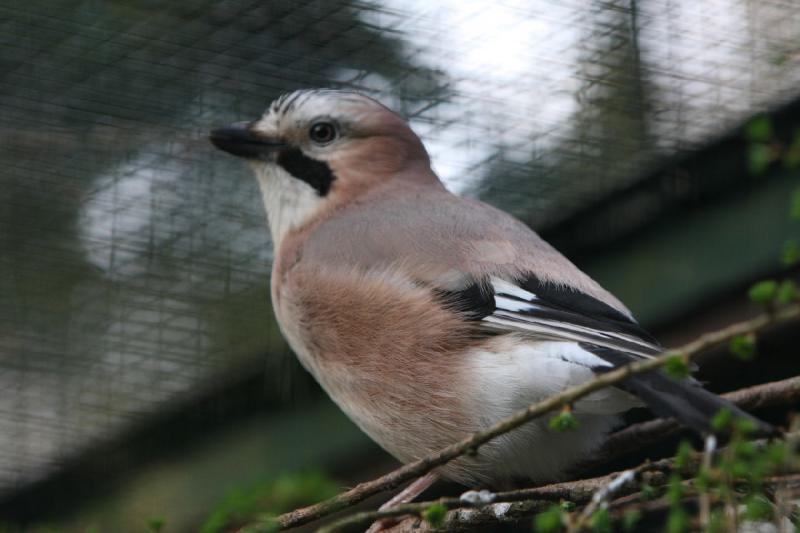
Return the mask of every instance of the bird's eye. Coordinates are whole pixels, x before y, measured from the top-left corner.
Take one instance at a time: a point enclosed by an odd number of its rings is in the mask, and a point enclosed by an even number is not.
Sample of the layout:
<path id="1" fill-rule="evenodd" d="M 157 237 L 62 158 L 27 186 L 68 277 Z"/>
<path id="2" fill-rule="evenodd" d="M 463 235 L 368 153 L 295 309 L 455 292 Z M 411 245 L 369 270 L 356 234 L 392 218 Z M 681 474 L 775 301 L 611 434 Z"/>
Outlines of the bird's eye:
<path id="1" fill-rule="evenodd" d="M 333 141 L 337 136 L 337 130 L 334 124 L 330 122 L 316 122 L 311 127 L 309 133 L 311 140 L 318 144 L 327 144 Z"/>

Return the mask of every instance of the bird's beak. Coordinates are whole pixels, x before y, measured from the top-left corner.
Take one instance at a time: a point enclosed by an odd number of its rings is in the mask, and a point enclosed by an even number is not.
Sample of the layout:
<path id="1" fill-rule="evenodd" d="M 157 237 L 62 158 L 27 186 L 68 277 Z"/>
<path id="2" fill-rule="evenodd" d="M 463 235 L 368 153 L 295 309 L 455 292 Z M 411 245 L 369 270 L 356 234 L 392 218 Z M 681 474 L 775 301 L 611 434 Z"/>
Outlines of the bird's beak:
<path id="1" fill-rule="evenodd" d="M 266 138 L 253 131 L 251 122 L 239 122 L 226 127 L 212 130 L 209 137 L 211 142 L 218 148 L 234 155 L 251 159 L 259 159 L 263 160 L 270 159 L 273 154 L 287 145 L 279 140 Z"/>

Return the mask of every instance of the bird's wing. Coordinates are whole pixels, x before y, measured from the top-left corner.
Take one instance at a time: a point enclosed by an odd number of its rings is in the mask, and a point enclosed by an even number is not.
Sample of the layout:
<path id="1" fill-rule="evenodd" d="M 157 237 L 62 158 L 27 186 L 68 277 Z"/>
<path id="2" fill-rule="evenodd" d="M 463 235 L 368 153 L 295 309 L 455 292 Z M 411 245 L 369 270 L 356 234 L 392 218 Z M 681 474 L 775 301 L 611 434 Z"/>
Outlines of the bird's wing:
<path id="1" fill-rule="evenodd" d="M 627 355 L 628 361 L 621 361 L 619 356 L 615 361 L 607 361 L 614 366 L 641 357 L 648 357 L 662 351 L 657 341 L 631 318 L 606 303 L 578 290 L 562 285 L 541 282 L 536 276 L 530 274 L 519 279 L 507 280 L 496 277 L 489 278 L 486 283 L 477 282 L 460 291 L 442 293 L 445 303 L 466 314 L 471 320 L 478 320 L 482 327 L 495 331 L 513 332 L 547 339 L 571 341 L 587 345 L 604 347 Z"/>
<path id="2" fill-rule="evenodd" d="M 631 318 L 603 302 L 573 289 L 540 282 L 534 275 L 511 281 L 492 277 L 486 285 L 475 284 L 462 291 L 441 294 L 446 304 L 486 328 L 495 331 L 516 333 L 541 338 L 560 340 L 577 344 L 580 350 L 564 350 L 563 357 L 573 363 L 591 368 L 594 372 L 602 373 L 642 358 L 651 357 L 663 351 L 658 342 Z M 676 417 L 685 424 L 700 432 L 713 431 L 711 420 L 722 409 L 729 409 L 735 416 L 749 418 L 767 435 L 774 430 L 770 426 L 754 418 L 729 402 L 704 389 L 698 381 L 692 378 L 674 379 L 658 370 L 631 376 L 617 386 L 638 397 L 659 416 Z"/>

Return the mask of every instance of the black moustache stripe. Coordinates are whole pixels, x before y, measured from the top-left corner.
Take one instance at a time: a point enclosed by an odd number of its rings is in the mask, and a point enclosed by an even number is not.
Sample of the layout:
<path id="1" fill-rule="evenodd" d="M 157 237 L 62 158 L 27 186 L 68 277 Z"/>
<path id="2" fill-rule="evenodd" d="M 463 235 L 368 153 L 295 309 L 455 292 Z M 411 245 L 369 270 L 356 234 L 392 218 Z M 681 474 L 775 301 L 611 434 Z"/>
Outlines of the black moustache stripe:
<path id="1" fill-rule="evenodd" d="M 279 151 L 277 159 L 277 163 L 291 175 L 295 178 L 305 182 L 315 189 L 319 196 L 323 197 L 327 195 L 335 178 L 335 175 L 326 162 L 320 161 L 307 156 L 299 148 L 292 148 Z"/>

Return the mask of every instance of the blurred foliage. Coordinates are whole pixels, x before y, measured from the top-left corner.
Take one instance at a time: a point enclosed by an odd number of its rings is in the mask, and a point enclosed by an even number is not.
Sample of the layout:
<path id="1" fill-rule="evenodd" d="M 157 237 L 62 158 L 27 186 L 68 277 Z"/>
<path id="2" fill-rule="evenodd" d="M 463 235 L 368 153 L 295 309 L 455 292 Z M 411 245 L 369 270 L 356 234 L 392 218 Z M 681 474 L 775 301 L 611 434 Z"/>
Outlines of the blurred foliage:
<path id="1" fill-rule="evenodd" d="M 800 468 L 800 450 L 794 449 L 785 441 L 779 440 L 757 444 L 752 440 L 756 426 L 750 419 L 736 419 L 729 410 L 721 410 L 714 419 L 715 431 L 730 431 L 731 437 L 724 449 L 707 448 L 704 452 L 696 452 L 686 440 L 679 443 L 673 462 L 673 469 L 662 491 L 638 480 L 639 499 L 627 497 L 624 504 L 612 504 L 613 514 L 609 512 L 609 506 L 601 504 L 600 509 L 591 516 L 590 531 L 638 531 L 640 526 L 647 531 L 663 530 L 669 533 L 683 533 L 691 530 L 728 532 L 737 530 L 736 525 L 746 520 L 762 521 L 775 519 L 776 509 L 769 494 L 776 488 L 767 486 L 767 481 L 776 475 L 796 473 Z M 575 524 L 582 509 L 568 510 L 562 505 L 552 505 L 534 518 L 534 530 L 541 533 L 562 531 Z M 660 517 L 649 517 L 640 504 L 658 500 L 666 504 L 666 522 L 660 522 Z M 699 505 L 694 505 L 700 497 L 708 500 L 710 506 L 707 524 L 699 523 Z M 786 514 L 788 508 L 780 511 Z"/>
<path id="2" fill-rule="evenodd" d="M 201 533 L 225 533 L 257 519 L 263 523 L 267 515 L 275 515 L 331 497 L 338 492 L 338 485 L 320 472 L 288 473 L 275 479 L 247 487 L 233 489 L 209 516 L 200 529 Z"/>
<path id="3" fill-rule="evenodd" d="M 545 511 L 536 515 L 533 522 L 533 529 L 538 533 L 554 533 L 562 530 L 564 509 L 559 504 L 553 504 Z"/>
<path id="4" fill-rule="evenodd" d="M 680 441 L 675 455 L 674 462 L 675 468 L 679 471 L 689 468 L 692 456 L 694 450 L 690 442 L 684 439 Z"/>
<path id="5" fill-rule="evenodd" d="M 788 304 L 800 299 L 800 293 L 798 292 L 797 283 L 791 279 L 783 280 L 777 290 L 776 301 L 780 304 Z"/>
<path id="6" fill-rule="evenodd" d="M 788 212 L 789 219 L 800 220 L 800 172 L 794 172 L 800 164 L 800 130 L 795 131 L 791 142 L 788 146 L 781 142 L 774 129 L 770 117 L 760 116 L 751 120 L 743 129 L 743 136 L 749 142 L 750 168 L 756 175 L 762 172 L 774 162 L 782 161 L 785 167 L 792 170 L 793 178 L 798 182 L 790 196 Z M 800 299 L 796 282 L 788 278 L 779 282 L 772 279 L 762 280 L 753 285 L 748 292 L 750 299 L 770 310 L 775 304 L 788 304 Z M 800 261 L 800 249 L 796 238 L 790 238 L 785 241 L 778 263 L 786 267 L 792 267 Z M 735 339 L 731 344 L 731 351 L 738 356 L 746 356 L 748 349 L 740 340 Z M 754 156 L 754 150 L 762 154 Z"/>
<path id="7" fill-rule="evenodd" d="M 151 517 L 146 521 L 147 529 L 153 533 L 160 533 L 164 528 L 166 524 L 166 519 L 163 517 Z"/>
<path id="8" fill-rule="evenodd" d="M 589 525 L 592 531 L 598 533 L 610 533 L 614 530 L 610 514 L 607 508 L 599 508 L 592 516 L 589 522 Z"/>
<path id="9" fill-rule="evenodd" d="M 768 116 L 760 115 L 750 120 L 744 129 L 744 135 L 746 139 L 753 143 L 764 143 L 772 141 L 773 133 L 772 121 Z"/>
<path id="10" fill-rule="evenodd" d="M 756 355 L 757 349 L 755 335 L 751 334 L 739 335 L 730 340 L 729 347 L 730 352 L 737 358 L 744 361 L 752 360 Z"/>
<path id="11" fill-rule="evenodd" d="M 795 239 L 790 239 L 785 242 L 781 257 L 781 261 L 784 266 L 793 266 L 799 262 L 800 262 L 800 245 Z"/>

